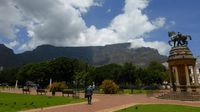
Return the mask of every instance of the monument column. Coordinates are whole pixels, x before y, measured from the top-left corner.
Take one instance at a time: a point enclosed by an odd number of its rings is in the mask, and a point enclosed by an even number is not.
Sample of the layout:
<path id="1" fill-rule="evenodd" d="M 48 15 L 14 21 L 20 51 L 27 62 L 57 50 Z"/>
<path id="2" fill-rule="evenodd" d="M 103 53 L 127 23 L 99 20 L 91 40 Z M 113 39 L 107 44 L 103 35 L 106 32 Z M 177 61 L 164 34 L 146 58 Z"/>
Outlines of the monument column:
<path id="1" fill-rule="evenodd" d="M 171 31 L 173 32 L 168 32 L 168 36 L 172 39 L 169 41 L 168 42 L 171 47 L 172 45 L 172 47 L 169 53 L 168 62 L 169 69 L 171 74 L 170 81 L 172 81 L 173 87 L 173 92 L 163 95 L 160 96 L 160 98 L 164 99 L 168 99 L 186 101 L 200 101 L 200 84 L 198 83 L 198 79 L 196 71 L 196 60 L 197 60 L 193 55 L 191 51 L 188 46 L 188 42 L 187 40 L 191 40 L 192 39 L 190 35 L 188 35 L 182 34 L 178 32 L 178 33 Z M 192 81 L 191 80 L 192 70 L 190 74 L 190 72 L 189 68 L 191 67 L 194 71 Z M 188 39 L 183 41 L 183 38 L 187 38 Z M 193 92 L 196 94 L 191 94 Z M 194 85 L 193 83 L 194 80 Z"/>
<path id="2" fill-rule="evenodd" d="M 180 87 L 179 79 L 177 67 L 174 67 L 176 79 L 176 90 L 177 92 L 181 92 Z"/>
<path id="3" fill-rule="evenodd" d="M 196 70 L 196 66 L 193 67 L 194 71 L 194 74 L 193 72 L 194 76 L 194 77 L 196 89 L 197 92 L 200 92 L 200 86 L 198 85 L 200 85 L 198 81 L 198 78 Z"/>
<path id="4" fill-rule="evenodd" d="M 186 80 L 187 92 L 192 92 L 192 90 L 190 86 L 190 81 L 188 69 L 188 67 L 185 63 L 184 67 L 185 65 L 185 70 Z"/>
<path id="5" fill-rule="evenodd" d="M 198 79 L 196 71 L 196 66 L 193 66 L 193 71 L 195 84 L 196 86 L 200 85 L 198 83 Z"/>
<path id="6" fill-rule="evenodd" d="M 174 89 L 174 83 L 172 78 L 174 73 L 173 71 L 173 67 L 170 67 L 170 71 L 169 75 L 170 81 L 170 88 L 172 92 Z"/>
<path id="7" fill-rule="evenodd" d="M 186 78 L 186 82 L 187 86 L 190 86 L 190 81 L 189 77 L 188 66 L 186 65 L 184 65 L 185 67 Z"/>

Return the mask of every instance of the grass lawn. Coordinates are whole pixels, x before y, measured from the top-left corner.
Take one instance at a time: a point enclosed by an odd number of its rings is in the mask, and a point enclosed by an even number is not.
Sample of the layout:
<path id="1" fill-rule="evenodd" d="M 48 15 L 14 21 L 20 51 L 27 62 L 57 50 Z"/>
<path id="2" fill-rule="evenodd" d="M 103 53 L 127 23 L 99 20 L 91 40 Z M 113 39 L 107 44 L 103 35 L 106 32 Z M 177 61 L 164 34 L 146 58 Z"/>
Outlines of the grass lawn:
<path id="1" fill-rule="evenodd" d="M 70 97 L 57 97 L 59 96 L 54 97 L 41 95 L 27 95 L 21 94 L 5 93 L 1 93 L 0 91 L 0 112 L 15 112 L 21 110 L 31 109 L 38 108 L 46 107 L 56 105 L 68 104 L 72 103 L 76 103 L 86 101 L 83 99 L 74 99 Z"/>
<path id="2" fill-rule="evenodd" d="M 155 104 L 151 104 L 149 105 L 138 105 L 124 109 L 123 109 L 119 111 L 116 112 L 200 112 L 200 107 L 196 107 L 184 106 L 175 105 Z"/>
<path id="3" fill-rule="evenodd" d="M 141 94 L 154 93 L 159 92 L 159 90 L 144 90 L 140 89 L 142 90 L 133 89 L 133 94 Z M 119 91 L 119 93 L 126 94 L 131 94 L 131 89 L 123 89 L 123 91 Z"/>

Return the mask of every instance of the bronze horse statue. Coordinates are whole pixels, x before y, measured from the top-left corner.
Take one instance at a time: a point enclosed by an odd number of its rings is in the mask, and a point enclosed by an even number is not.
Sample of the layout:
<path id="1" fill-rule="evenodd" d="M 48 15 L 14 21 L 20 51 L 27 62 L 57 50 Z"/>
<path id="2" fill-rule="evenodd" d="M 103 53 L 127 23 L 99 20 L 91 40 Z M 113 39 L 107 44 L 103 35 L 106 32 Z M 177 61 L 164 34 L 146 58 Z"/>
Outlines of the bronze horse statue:
<path id="1" fill-rule="evenodd" d="M 169 42 L 168 42 L 170 46 L 172 46 L 171 42 L 174 42 L 174 47 L 179 46 L 187 46 L 188 44 L 188 43 L 187 39 L 191 40 L 193 38 L 189 35 L 184 35 L 178 32 L 179 33 L 172 32 L 168 32 L 168 34 L 171 39 Z"/>

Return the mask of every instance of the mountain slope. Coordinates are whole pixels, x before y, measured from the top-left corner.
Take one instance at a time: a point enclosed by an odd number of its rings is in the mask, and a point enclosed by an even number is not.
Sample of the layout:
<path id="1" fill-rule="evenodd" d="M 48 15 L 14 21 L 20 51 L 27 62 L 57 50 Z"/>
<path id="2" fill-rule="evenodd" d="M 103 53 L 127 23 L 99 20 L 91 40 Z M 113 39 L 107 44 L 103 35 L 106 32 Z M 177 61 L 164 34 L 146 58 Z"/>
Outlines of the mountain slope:
<path id="1" fill-rule="evenodd" d="M 1 44 L 0 45 L 0 66 L 7 67 L 13 67 L 19 64 L 17 63 L 19 62 L 16 55 L 14 54 L 13 50 L 6 47 L 5 45 Z"/>
<path id="2" fill-rule="evenodd" d="M 11 61 L 10 63 L 14 62 L 13 63 L 13 65 L 20 65 L 33 62 L 38 62 L 42 61 L 49 60 L 59 57 L 65 57 L 74 58 L 85 61 L 86 62 L 92 65 L 96 65 L 96 66 L 108 64 L 113 63 L 121 64 L 122 63 L 128 62 L 132 62 L 137 65 L 144 66 L 148 64 L 148 63 L 152 61 L 156 61 L 163 62 L 167 60 L 167 57 L 165 56 L 160 55 L 157 50 L 150 48 L 139 48 L 135 49 L 129 48 L 130 44 L 131 43 L 124 43 L 122 44 L 116 44 L 103 46 L 99 46 L 79 47 L 57 47 L 49 45 L 43 45 L 38 47 L 32 51 L 27 51 L 23 53 L 19 54 L 14 54 L 12 50 L 7 48 L 7 51 L 1 51 L 0 49 L 0 53 L 3 52 L 8 53 Z M 10 66 L 10 64 L 7 65 L 6 61 L 8 61 L 6 57 L 5 56 L 7 55 L 1 55 L 0 60 L 0 66 Z"/>

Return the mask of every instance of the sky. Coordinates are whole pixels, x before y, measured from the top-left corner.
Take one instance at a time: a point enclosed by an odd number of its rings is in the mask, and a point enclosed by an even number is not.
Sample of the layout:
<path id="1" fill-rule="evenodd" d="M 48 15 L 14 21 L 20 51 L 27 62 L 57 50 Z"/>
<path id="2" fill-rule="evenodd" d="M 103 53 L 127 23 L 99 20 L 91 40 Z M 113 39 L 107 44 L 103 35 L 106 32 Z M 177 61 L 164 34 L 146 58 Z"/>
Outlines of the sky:
<path id="1" fill-rule="evenodd" d="M 47 44 L 58 46 L 102 46 L 110 44 L 129 42 L 131 43 L 130 48 L 149 47 L 159 50 L 159 54 L 168 55 L 170 48 L 168 44 L 169 39 L 167 31 L 182 32 L 180 33 L 191 35 L 193 39 L 189 42 L 189 46 L 195 56 L 200 56 L 200 47 L 198 47 L 200 40 L 200 31 L 199 33 L 200 25 L 200 6 L 199 8 L 200 0 L 0 0 L 0 43 L 4 44 L 8 47 L 14 50 L 15 53 L 20 53 L 28 50 L 32 50 L 40 45 Z"/>

